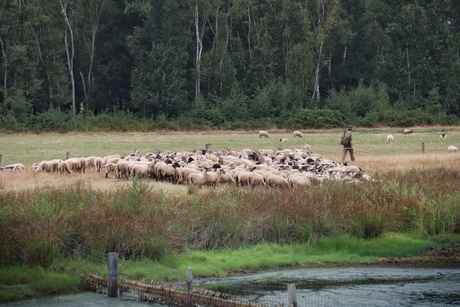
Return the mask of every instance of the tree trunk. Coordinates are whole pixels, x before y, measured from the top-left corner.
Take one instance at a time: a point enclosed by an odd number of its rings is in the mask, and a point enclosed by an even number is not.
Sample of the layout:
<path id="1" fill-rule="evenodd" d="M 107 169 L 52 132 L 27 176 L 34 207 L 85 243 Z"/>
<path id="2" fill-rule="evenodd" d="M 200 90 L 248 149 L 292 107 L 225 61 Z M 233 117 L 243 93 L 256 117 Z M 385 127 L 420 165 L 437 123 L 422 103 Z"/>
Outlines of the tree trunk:
<path id="1" fill-rule="evenodd" d="M 201 65 L 202 47 L 203 49 L 202 42 L 202 33 L 200 36 L 199 25 L 199 15 L 198 6 L 196 3 L 195 10 L 195 19 L 196 41 L 196 72 L 195 93 L 195 99 L 198 99 L 200 95 L 201 79 Z"/>
<path id="2" fill-rule="evenodd" d="M 2 52 L 2 56 L 4 60 L 4 67 L 3 86 L 3 100 L 4 102 L 7 97 L 7 79 L 8 65 L 8 61 L 5 49 L 3 38 L 0 37 L 0 43 Z"/>
<path id="3" fill-rule="evenodd" d="M 67 14 L 67 0 L 60 0 L 61 7 L 62 11 L 61 11 L 64 16 L 66 26 L 65 27 L 65 32 L 64 39 L 66 48 L 67 62 L 71 86 L 72 95 L 72 111 L 73 115 L 76 115 L 76 96 L 75 81 L 73 69 L 74 59 L 75 48 L 74 47 L 74 40 L 72 28 L 69 20 Z M 68 33 L 70 33 L 70 48 L 69 46 L 68 37 Z"/>

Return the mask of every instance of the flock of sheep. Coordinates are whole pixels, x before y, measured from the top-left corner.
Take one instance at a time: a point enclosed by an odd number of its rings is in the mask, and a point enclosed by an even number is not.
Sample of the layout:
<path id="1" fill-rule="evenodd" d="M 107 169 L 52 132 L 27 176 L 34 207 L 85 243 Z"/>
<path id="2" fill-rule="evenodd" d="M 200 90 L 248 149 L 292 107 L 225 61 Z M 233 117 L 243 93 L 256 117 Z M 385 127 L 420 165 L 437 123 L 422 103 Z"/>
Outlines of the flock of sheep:
<path id="1" fill-rule="evenodd" d="M 63 174 L 82 173 L 92 170 L 96 172 L 105 174 L 106 178 L 112 177 L 118 180 L 129 180 L 135 177 L 148 178 L 169 183 L 202 186 L 215 186 L 221 184 L 233 184 L 238 186 L 295 188 L 309 186 L 313 181 L 322 182 L 326 180 L 356 181 L 373 180 L 358 167 L 332 161 L 318 154 L 312 152 L 311 146 L 307 144 L 301 149 L 261 149 L 257 150 L 245 149 L 240 151 L 222 150 L 214 152 L 209 151 L 159 152 L 142 154 L 137 150 L 126 156 L 119 155 L 95 156 L 77 158 L 45 160 L 32 165 L 31 171 Z M 19 171 L 26 171 L 24 165 L 20 163 L 3 166 L 0 170 Z M 259 131 L 259 138 L 270 138 L 268 131 Z M 299 131 L 294 131 L 292 137 L 303 138 L 303 134 Z M 448 152 L 458 152 L 456 146 L 448 146 Z M 387 135 L 387 143 L 391 144 L 394 140 L 393 135 Z M 402 133 L 409 134 L 413 131 L 407 129 Z M 288 142 L 283 137 L 280 142 Z M 446 134 L 442 134 L 440 138 L 445 138 Z"/>
<path id="2" fill-rule="evenodd" d="M 310 145 L 306 145 L 301 149 L 281 149 L 277 150 L 265 149 L 256 150 L 246 149 L 239 151 L 224 150 L 213 152 L 200 151 L 141 153 L 137 150 L 127 156 L 113 155 L 102 157 L 94 156 L 62 160 L 58 159 L 48 160 L 33 164 L 32 168 L 33 172 L 53 172 L 62 174 L 81 173 L 91 170 L 105 174 L 105 178 L 112 177 L 121 180 L 129 180 L 134 177 L 149 178 L 165 182 L 197 186 L 216 186 L 222 184 L 231 184 L 243 187 L 264 187 L 295 188 L 308 186 L 314 181 L 335 180 L 358 181 L 363 179 L 370 180 L 372 179 L 358 167 L 332 161 L 312 152 Z"/>

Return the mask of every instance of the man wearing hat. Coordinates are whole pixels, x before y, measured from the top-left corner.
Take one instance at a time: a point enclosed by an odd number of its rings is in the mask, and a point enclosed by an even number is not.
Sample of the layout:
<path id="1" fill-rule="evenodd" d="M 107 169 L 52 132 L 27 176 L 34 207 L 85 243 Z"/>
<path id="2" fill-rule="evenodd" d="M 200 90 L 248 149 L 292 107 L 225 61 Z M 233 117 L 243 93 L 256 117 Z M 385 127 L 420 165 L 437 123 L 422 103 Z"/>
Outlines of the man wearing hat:
<path id="1" fill-rule="evenodd" d="M 348 151 L 350 154 L 351 161 L 355 161 L 352 142 L 352 126 L 348 126 L 346 131 L 344 133 L 344 137 L 348 138 L 349 140 L 348 144 L 344 144 L 343 147 L 343 153 L 341 161 L 344 162 Z"/>

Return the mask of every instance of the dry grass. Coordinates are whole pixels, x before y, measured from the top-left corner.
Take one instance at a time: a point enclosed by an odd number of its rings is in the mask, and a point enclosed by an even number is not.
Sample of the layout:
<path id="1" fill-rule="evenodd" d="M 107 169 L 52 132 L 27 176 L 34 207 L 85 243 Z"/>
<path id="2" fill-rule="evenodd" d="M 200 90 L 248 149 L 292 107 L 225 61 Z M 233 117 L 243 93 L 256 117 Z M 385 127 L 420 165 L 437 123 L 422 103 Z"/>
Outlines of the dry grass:
<path id="1" fill-rule="evenodd" d="M 83 184 L 91 187 L 97 190 L 108 191 L 128 188 L 132 184 L 130 181 L 118 180 L 112 177 L 108 178 L 102 173 L 98 173 L 91 169 L 83 174 L 79 174 L 63 175 L 51 173 L 34 173 L 30 169 L 24 172 L 14 172 L 6 171 L 0 172 L 0 191 L 16 191 L 65 187 L 70 185 Z M 357 156 L 357 161 L 348 164 L 358 165 L 367 173 L 373 177 L 380 176 L 389 172 L 404 172 L 412 170 L 427 170 L 439 168 L 452 169 L 460 170 L 460 156 L 456 154 L 450 154 L 444 153 L 441 154 L 386 155 L 384 156 L 363 155 Z M 175 195 L 187 193 L 188 188 L 184 186 L 158 182 L 146 178 L 145 181 L 152 190 L 158 191 L 162 191 L 166 194 L 174 193 Z M 341 159 L 337 155 L 336 160 Z"/>
<path id="2" fill-rule="evenodd" d="M 322 155 L 334 161 L 340 161 L 341 147 L 338 143 L 342 131 L 338 129 L 332 130 L 314 130 L 304 131 L 304 138 L 292 138 L 292 131 L 270 131 L 271 138 L 267 139 L 258 137 L 257 131 L 221 131 L 146 133 L 134 133 L 62 134 L 46 134 L 0 135 L 0 145 L 3 165 L 15 163 L 22 163 L 27 167 L 27 171 L 23 173 L 0 172 L 0 191 L 15 191 L 29 189 L 66 186 L 70 184 L 84 183 L 96 189 L 107 190 L 123 188 L 131 184 L 112 178 L 105 178 L 103 174 L 90 170 L 83 174 L 62 175 L 33 173 L 30 169 L 31 165 L 36 162 L 58 158 L 65 159 L 67 151 L 73 157 L 82 157 L 94 155 L 102 156 L 116 153 L 127 154 L 138 148 L 141 152 L 199 150 L 205 148 L 205 144 L 211 144 L 214 151 L 227 149 L 240 150 L 244 148 L 257 149 L 268 148 L 277 149 L 281 147 L 288 148 L 301 148 L 306 144 L 310 144 L 314 152 Z M 460 127 L 415 127 L 413 135 L 403 135 L 399 129 L 357 129 L 354 133 L 355 155 L 357 160 L 351 164 L 359 166 L 367 173 L 372 176 L 391 171 L 419 170 L 437 168 L 460 169 L 460 155 L 447 153 L 447 145 L 458 145 Z M 186 188 L 150 181 L 149 186 L 156 190 L 179 192 L 187 192 Z M 396 137 L 393 145 L 386 144 L 386 136 L 391 133 Z M 448 134 L 446 139 L 438 138 L 441 131 Z M 280 143 L 279 138 L 289 138 L 289 143 Z M 421 142 L 424 142 L 425 150 L 422 155 Z"/>

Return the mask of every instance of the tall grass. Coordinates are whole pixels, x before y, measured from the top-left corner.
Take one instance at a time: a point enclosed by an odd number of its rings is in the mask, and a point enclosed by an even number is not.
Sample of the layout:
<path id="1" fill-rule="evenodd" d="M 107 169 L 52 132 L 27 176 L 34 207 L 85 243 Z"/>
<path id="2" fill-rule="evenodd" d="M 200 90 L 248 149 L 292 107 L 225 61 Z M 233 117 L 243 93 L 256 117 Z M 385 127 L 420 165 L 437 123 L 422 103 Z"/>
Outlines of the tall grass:
<path id="1" fill-rule="evenodd" d="M 460 175 L 453 169 L 441 168 L 436 170 L 397 172 L 389 172 L 381 176 L 379 181 L 354 184 L 337 182 L 318 183 L 308 189 L 295 191 L 272 189 L 248 189 L 232 187 L 222 187 L 192 192 L 186 196 L 165 193 L 150 188 L 148 180 L 136 180 L 128 187 L 107 191 L 97 190 L 82 182 L 63 188 L 0 193 L 0 264 L 25 263 L 29 265 L 49 266 L 65 254 L 62 248 L 69 242 L 74 242 L 101 253 L 118 252 L 123 258 L 136 259 L 147 257 L 153 259 L 163 259 L 166 255 L 192 250 L 206 250 L 224 248 L 236 248 L 263 243 L 305 243 L 310 244 L 320 238 L 346 235 L 368 239 L 377 238 L 392 232 L 415 232 L 421 235 L 460 233 Z"/>

